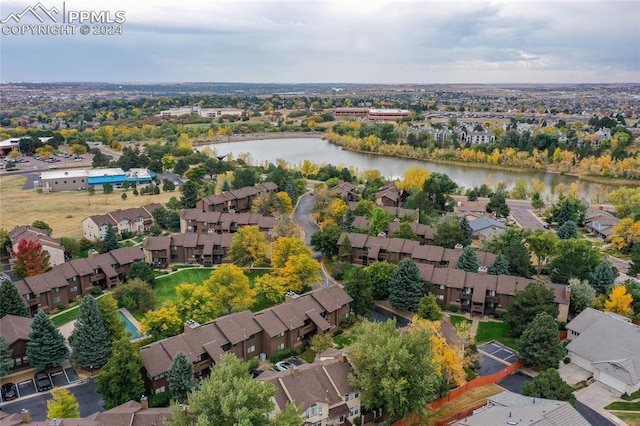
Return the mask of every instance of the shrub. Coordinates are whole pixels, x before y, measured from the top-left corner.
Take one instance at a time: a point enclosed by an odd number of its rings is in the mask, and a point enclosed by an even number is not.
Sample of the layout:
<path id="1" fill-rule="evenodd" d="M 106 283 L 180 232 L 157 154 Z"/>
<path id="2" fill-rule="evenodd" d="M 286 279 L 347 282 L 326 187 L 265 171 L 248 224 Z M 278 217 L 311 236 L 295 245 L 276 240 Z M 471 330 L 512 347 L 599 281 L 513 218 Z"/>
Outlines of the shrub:
<path id="1" fill-rule="evenodd" d="M 245 365 L 246 365 L 248 371 L 250 370 L 257 369 L 259 366 L 259 362 L 258 358 L 254 358 L 251 358 L 245 361 Z"/>
<path id="2" fill-rule="evenodd" d="M 168 392 L 164 392 L 158 393 L 149 397 L 149 407 L 167 407 L 170 405 L 171 397 L 171 393 L 167 391 Z"/>
<path id="3" fill-rule="evenodd" d="M 331 268 L 331 274 L 334 279 L 338 280 L 342 280 L 344 277 L 345 272 L 347 268 L 347 264 L 339 262 L 340 263 L 334 263 Z"/>
<path id="4" fill-rule="evenodd" d="M 346 318 L 342 319 L 342 321 L 340 323 L 340 328 L 345 329 L 346 329 L 354 325 L 356 321 L 356 316 L 354 315 L 350 315 Z"/>
<path id="5" fill-rule="evenodd" d="M 102 294 L 103 293 L 103 289 L 99 287 L 94 287 L 88 292 L 94 297 L 96 297 Z"/>
<path id="6" fill-rule="evenodd" d="M 335 337 L 341 335 L 345 332 L 343 331 L 345 330 L 339 329 L 337 330 L 332 334 L 334 338 Z"/>
<path id="7" fill-rule="evenodd" d="M 455 313 L 459 311 L 459 308 L 455 306 L 451 305 L 453 306 L 449 306 L 448 309 L 451 312 Z"/>
<path id="8" fill-rule="evenodd" d="M 277 351 L 273 353 L 270 357 L 270 362 L 275 363 L 281 361 L 285 359 L 299 354 L 299 351 L 292 349 L 282 349 L 284 350 Z"/>
<path id="9" fill-rule="evenodd" d="M 568 357 L 565 357 L 563 361 L 565 365 L 566 364 L 569 364 L 571 360 L 570 361 L 570 357 L 566 356 Z"/>

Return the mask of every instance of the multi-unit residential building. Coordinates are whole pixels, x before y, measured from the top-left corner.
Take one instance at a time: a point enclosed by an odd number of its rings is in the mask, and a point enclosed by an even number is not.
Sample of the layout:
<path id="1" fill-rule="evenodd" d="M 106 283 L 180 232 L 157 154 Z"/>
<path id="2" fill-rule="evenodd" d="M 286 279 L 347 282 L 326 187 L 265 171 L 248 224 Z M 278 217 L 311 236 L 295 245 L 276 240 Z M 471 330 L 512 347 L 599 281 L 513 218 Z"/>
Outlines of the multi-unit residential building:
<path id="1" fill-rule="evenodd" d="M 276 223 L 276 218 L 259 214 L 247 213 L 223 213 L 215 211 L 202 211 L 198 209 L 183 209 L 180 213 L 180 227 L 181 233 L 219 234 L 226 233 L 233 233 L 243 226 L 257 226 L 263 232 L 269 236 Z"/>
<path id="2" fill-rule="evenodd" d="M 64 247 L 59 239 L 51 237 L 51 233 L 49 230 L 37 228 L 27 225 L 22 225 L 12 230 L 9 234 L 11 245 L 9 252 L 13 253 L 17 252 L 18 246 L 22 240 L 26 240 L 36 242 L 41 244 L 43 250 L 49 254 L 49 261 L 51 266 L 55 266 L 65 262 L 65 254 Z"/>
<path id="3" fill-rule="evenodd" d="M 366 266 L 377 261 L 386 261 L 397 264 L 401 260 L 407 258 L 417 263 L 430 264 L 443 268 L 454 267 L 462 251 L 462 247 L 451 249 L 438 246 L 422 244 L 418 241 L 396 238 L 388 238 L 356 233 L 342 233 L 338 242 L 338 246 L 342 247 L 345 238 L 348 237 L 352 248 L 351 262 L 357 265 Z M 492 253 L 477 251 L 478 262 L 482 266 L 490 266 L 495 261 L 496 255 Z"/>
<path id="4" fill-rule="evenodd" d="M 432 243 L 437 233 L 437 229 L 428 225 L 422 224 L 415 222 L 407 222 L 411 229 L 416 234 L 417 240 L 420 244 L 428 244 Z M 368 230 L 370 223 L 370 218 L 363 216 L 355 216 L 352 225 L 354 229 L 359 230 L 357 229 Z M 399 220 L 391 221 L 388 226 L 384 231 L 387 237 L 391 235 L 400 228 L 401 223 Z"/>
<path id="5" fill-rule="evenodd" d="M 496 138 L 494 133 L 490 130 L 485 129 L 481 131 L 471 131 L 466 134 L 466 142 L 469 144 L 477 144 L 475 143 L 487 144 L 491 142 L 494 142 Z"/>
<path id="6" fill-rule="evenodd" d="M 223 354 L 232 353 L 242 360 L 257 357 L 265 359 L 275 352 L 284 349 L 300 349 L 315 333 L 335 331 L 339 327 L 341 320 L 349 315 L 351 298 L 340 286 L 332 286 L 311 291 L 302 295 L 287 295 L 285 303 L 254 313 L 247 311 L 233 313 L 201 325 L 193 321 L 188 321 L 182 334 L 155 342 L 142 348 L 140 352 L 143 364 L 143 376 L 146 386 L 153 395 L 168 390 L 167 372 L 175 356 L 180 352 L 188 356 L 194 366 L 194 374 L 196 378 L 207 376 L 212 366 L 220 360 Z"/>
<path id="7" fill-rule="evenodd" d="M 357 187 L 350 182 L 342 181 L 337 185 L 329 189 L 329 193 L 333 194 L 337 194 L 346 200 L 351 202 L 359 200 L 359 195 L 357 191 Z"/>
<path id="8" fill-rule="evenodd" d="M 268 192 L 273 193 L 277 192 L 278 188 L 276 184 L 271 182 L 264 183 L 225 192 L 219 194 L 206 197 L 197 202 L 196 208 L 202 211 L 210 211 L 238 213 L 250 211 L 251 206 L 251 202 L 260 195 Z"/>
<path id="9" fill-rule="evenodd" d="M 35 314 L 39 310 L 50 312 L 79 299 L 95 287 L 106 289 L 114 288 L 118 281 L 124 281 L 127 277 L 132 264 L 144 259 L 144 252 L 139 247 L 124 247 L 102 254 L 91 255 L 87 258 L 74 259 L 56 266 L 45 273 L 25 278 L 14 283 L 25 302 L 31 313 Z"/>
<path id="10" fill-rule="evenodd" d="M 384 209 L 388 216 L 390 216 L 411 221 L 419 221 L 419 211 L 416 209 L 407 209 L 400 207 L 390 206 L 386 206 L 382 205 L 377 207 Z M 350 210 L 355 210 L 359 204 L 357 202 L 349 202 L 348 206 Z"/>
<path id="11" fill-rule="evenodd" d="M 613 234 L 613 230 L 615 226 L 620 220 L 610 213 L 608 212 L 591 207 L 586 210 L 584 225 L 586 230 L 592 233 L 602 239 L 610 238 Z"/>
<path id="12" fill-rule="evenodd" d="M 28 318 L 9 314 L 1 318 L 0 319 L 0 329 L 1 333 L 9 347 L 12 354 L 13 362 L 12 368 L 18 368 L 25 365 L 28 365 L 28 361 L 26 353 L 26 349 L 31 329 L 32 318 Z"/>
<path id="13" fill-rule="evenodd" d="M 431 264 L 417 264 L 418 268 L 425 283 L 425 292 L 430 292 L 434 294 L 439 305 L 454 306 L 464 312 L 483 315 L 500 315 L 506 313 L 508 308 L 512 304 L 515 293 L 522 290 L 535 281 L 527 278 L 509 275 L 492 275 L 487 273 L 486 267 L 481 267 L 479 272 L 468 272 L 458 269 L 437 267 Z M 545 283 L 543 284 L 554 292 L 554 300 L 559 312 L 557 320 L 563 322 L 567 321 L 570 298 L 570 290 L 569 286 L 559 284 Z"/>
<path id="14" fill-rule="evenodd" d="M 399 207 L 401 203 L 403 192 L 404 191 L 398 188 L 394 183 L 385 185 L 378 190 L 375 195 L 375 203 L 380 206 Z"/>
<path id="15" fill-rule="evenodd" d="M 258 380 L 269 382 L 276 387 L 275 408 L 270 415 L 271 419 L 286 409 L 287 404 L 292 403 L 301 408 L 305 424 L 321 426 L 354 424 L 355 418 L 361 418 L 361 404 L 359 394 L 350 384 L 348 378 L 353 372 L 345 354 L 335 349 L 330 349 L 321 354 L 313 364 L 306 364 L 281 372 L 274 372 L 268 371 L 258 376 Z"/>
<path id="16" fill-rule="evenodd" d="M 155 223 L 154 218 L 152 214 L 154 210 L 162 206 L 158 203 L 135 208 L 120 209 L 101 215 L 96 215 L 90 216 L 82 221 L 84 237 L 91 240 L 104 240 L 109 225 L 112 226 L 117 235 L 122 235 L 122 231 L 138 235 L 148 232 Z"/>
<path id="17" fill-rule="evenodd" d="M 228 262 L 227 257 L 227 252 L 233 241 L 233 233 L 221 233 L 223 234 L 211 233 L 190 233 L 176 234 L 169 236 L 149 237 L 143 241 L 143 248 L 145 259 L 152 267 L 159 268 L 164 268 L 174 263 L 200 264 L 206 266 L 211 266 Z"/>

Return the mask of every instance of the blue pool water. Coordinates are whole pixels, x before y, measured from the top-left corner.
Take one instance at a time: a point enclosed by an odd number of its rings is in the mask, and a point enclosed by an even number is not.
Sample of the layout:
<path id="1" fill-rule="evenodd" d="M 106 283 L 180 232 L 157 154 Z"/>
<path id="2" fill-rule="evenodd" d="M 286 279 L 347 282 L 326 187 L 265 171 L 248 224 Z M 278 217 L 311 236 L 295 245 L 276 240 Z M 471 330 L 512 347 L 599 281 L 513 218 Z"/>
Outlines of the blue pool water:
<path id="1" fill-rule="evenodd" d="M 121 319 L 125 325 L 125 332 L 131 334 L 131 339 L 135 339 L 141 337 L 141 335 L 139 334 L 137 329 L 125 315 L 119 310 L 117 312 Z"/>

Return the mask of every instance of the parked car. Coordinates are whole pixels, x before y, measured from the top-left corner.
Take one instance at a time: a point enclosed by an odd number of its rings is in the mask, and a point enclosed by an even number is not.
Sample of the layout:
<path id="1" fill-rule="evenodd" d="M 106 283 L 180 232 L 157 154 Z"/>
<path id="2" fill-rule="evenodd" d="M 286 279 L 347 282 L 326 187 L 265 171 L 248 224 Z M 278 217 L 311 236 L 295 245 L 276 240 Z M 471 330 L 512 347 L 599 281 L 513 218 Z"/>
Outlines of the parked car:
<path id="1" fill-rule="evenodd" d="M 13 383 L 5 383 L 1 388 L 1 392 L 3 400 L 4 401 L 9 401 L 17 398 L 18 394 L 17 393 L 16 385 Z"/>
<path id="2" fill-rule="evenodd" d="M 43 371 L 39 371 L 34 376 L 34 380 L 36 385 L 36 389 L 40 392 L 46 391 L 52 389 L 52 383 L 47 372 Z"/>
<path id="3" fill-rule="evenodd" d="M 304 362 L 298 359 L 294 358 L 293 358 L 288 361 L 288 362 L 294 366 L 300 366 L 304 364 Z"/>
<path id="4" fill-rule="evenodd" d="M 249 375 L 250 374 L 252 378 L 256 378 L 265 371 L 257 369 L 253 369 L 249 371 Z"/>
<path id="5" fill-rule="evenodd" d="M 281 361 L 276 363 L 274 368 L 278 371 L 283 371 L 291 369 L 295 366 L 294 365 L 287 361 Z"/>

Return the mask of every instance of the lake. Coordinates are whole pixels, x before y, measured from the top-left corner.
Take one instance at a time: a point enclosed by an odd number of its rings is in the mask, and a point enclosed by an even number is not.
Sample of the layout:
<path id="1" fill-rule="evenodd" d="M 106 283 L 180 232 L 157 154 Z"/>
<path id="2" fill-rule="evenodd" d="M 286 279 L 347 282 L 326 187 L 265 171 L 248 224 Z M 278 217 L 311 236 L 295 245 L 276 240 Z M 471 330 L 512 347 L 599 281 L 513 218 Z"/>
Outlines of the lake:
<path id="1" fill-rule="evenodd" d="M 460 186 L 471 188 L 485 183 L 492 187 L 500 182 L 504 182 L 508 188 L 512 187 L 516 179 L 524 179 L 528 181 L 538 179 L 546 184 L 545 196 L 554 198 L 553 188 L 560 183 L 568 185 L 577 181 L 580 194 L 588 201 L 596 187 L 595 183 L 579 180 L 574 177 L 559 174 L 509 171 L 501 171 L 467 166 L 462 163 L 458 165 L 441 164 L 423 161 L 347 151 L 320 138 L 291 138 L 286 139 L 251 140 L 239 142 L 207 144 L 197 147 L 198 151 L 206 147 L 214 148 L 218 155 L 232 153 L 235 159 L 241 153 L 249 153 L 248 163 L 256 165 L 281 159 L 293 165 L 300 165 L 306 159 L 318 163 L 332 164 L 338 167 L 354 167 L 359 171 L 378 169 L 386 178 L 401 178 L 408 167 L 415 166 L 423 167 L 435 172 L 445 173 Z M 617 188 L 612 185 L 609 190 Z"/>

